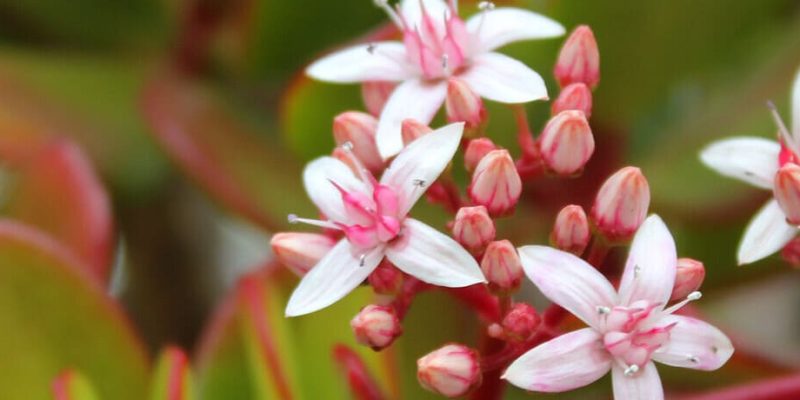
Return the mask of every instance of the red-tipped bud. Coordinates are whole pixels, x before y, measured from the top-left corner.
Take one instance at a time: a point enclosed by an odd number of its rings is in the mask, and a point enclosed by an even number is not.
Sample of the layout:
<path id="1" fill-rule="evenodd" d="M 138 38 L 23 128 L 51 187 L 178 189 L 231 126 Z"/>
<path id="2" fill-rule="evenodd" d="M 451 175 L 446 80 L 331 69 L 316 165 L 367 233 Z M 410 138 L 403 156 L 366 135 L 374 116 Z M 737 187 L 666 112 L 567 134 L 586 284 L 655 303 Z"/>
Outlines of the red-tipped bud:
<path id="1" fill-rule="evenodd" d="M 403 282 L 403 273 L 387 261 L 383 261 L 368 277 L 368 282 L 372 287 L 376 294 L 395 294 L 399 292 Z"/>
<path id="2" fill-rule="evenodd" d="M 480 267 L 485 277 L 489 283 L 489 287 L 496 291 L 508 292 L 517 289 L 520 285 L 523 274 L 521 263 L 519 257 L 515 248 L 511 242 L 507 240 L 493 241 L 488 245 L 481 261 Z"/>
<path id="3" fill-rule="evenodd" d="M 593 100 L 591 90 L 583 83 L 579 82 L 577 83 L 573 83 L 563 88 L 558 97 L 553 103 L 551 109 L 552 115 L 556 115 L 565 110 L 575 110 L 582 111 L 585 115 L 587 119 L 590 118 L 593 104 Z"/>
<path id="4" fill-rule="evenodd" d="M 537 330 L 541 322 L 541 318 L 535 308 L 525 303 L 516 303 L 503 319 L 502 324 L 505 339 L 518 342 L 525 341 L 532 337 Z"/>
<path id="5" fill-rule="evenodd" d="M 376 118 L 368 114 L 354 111 L 349 111 L 340 114 L 334 118 L 333 127 L 333 132 L 335 140 L 338 145 L 342 145 L 349 142 L 353 153 L 363 164 L 369 171 L 378 172 L 383 168 L 384 164 L 383 160 L 378 152 L 375 137 L 378 122 Z"/>
<path id="6" fill-rule="evenodd" d="M 591 129 L 582 111 L 568 110 L 560 113 L 549 120 L 538 140 L 542 158 L 551 171 L 563 176 L 568 176 L 580 171 L 588 161 L 593 153 L 595 145 Z"/>
<path id="7" fill-rule="evenodd" d="M 495 226 L 485 207 L 483 206 L 476 206 L 472 207 L 463 207 L 458 210 L 452 229 L 453 235 L 456 240 L 465 247 L 475 253 L 478 253 L 483 250 L 485 246 L 495 238 L 496 230 Z"/>
<path id="8" fill-rule="evenodd" d="M 800 237 L 795 237 L 797 238 L 792 239 L 789 243 L 785 245 L 781 252 L 781 256 L 786 262 L 795 267 L 800 267 Z"/>
<path id="9" fill-rule="evenodd" d="M 402 327 L 393 307 L 374 305 L 367 305 L 351 320 L 350 324 L 355 336 L 357 342 L 363 345 L 368 346 L 377 351 L 387 347 L 398 337 L 402 334 Z"/>
<path id="10" fill-rule="evenodd" d="M 478 164 L 473 174 L 471 183 L 468 189 L 469 195 L 473 203 L 485 206 L 491 215 L 498 216 L 510 213 L 516 204 L 521 194 L 522 186 L 521 179 L 516 169 L 514 162 L 507 150 L 500 149 L 489 152 Z"/>
<path id="11" fill-rule="evenodd" d="M 793 225 L 800 225 L 800 166 L 793 163 L 787 163 L 779 169 L 774 178 L 774 196 L 784 213 L 788 222 Z"/>
<path id="12" fill-rule="evenodd" d="M 306 233 L 288 232 L 286 233 L 278 233 L 273 236 L 271 240 L 271 245 L 273 252 L 279 261 L 293 272 L 299 276 L 305 275 L 324 256 L 333 248 L 336 243 L 334 239 L 324 235 L 312 233 Z"/>
<path id="13" fill-rule="evenodd" d="M 462 80 L 452 78 L 448 81 L 447 94 L 445 104 L 447 118 L 448 122 L 457 122 L 464 121 L 466 124 L 466 129 L 475 130 L 482 126 L 487 118 L 487 113 L 481 98 Z"/>
<path id="14" fill-rule="evenodd" d="M 406 146 L 418 138 L 424 135 L 433 131 L 430 127 L 416 120 L 412 119 L 404 119 L 401 125 L 401 135 L 404 146 Z"/>
<path id="15" fill-rule="evenodd" d="M 572 83 L 579 82 L 583 83 L 592 88 L 596 86 L 600 78 L 600 73 L 599 69 L 600 57 L 598 47 L 592 30 L 587 25 L 581 25 L 576 28 L 564 44 L 559 54 L 555 69 L 555 76 L 563 88 Z"/>
<path id="16" fill-rule="evenodd" d="M 705 277 L 705 271 L 704 264 L 700 261 L 689 258 L 679 258 L 677 261 L 675 282 L 672 290 L 671 300 L 683 300 L 691 293 L 697 291 L 700 287 Z"/>
<path id="17" fill-rule="evenodd" d="M 630 239 L 642 223 L 646 217 L 650 200 L 649 184 L 638 167 L 625 167 L 614 174 L 605 181 L 598 192 L 592 208 L 591 215 L 594 223 L 600 233 L 610 240 L 615 241 L 625 241 Z"/>
<path id="18" fill-rule="evenodd" d="M 466 346 L 458 344 L 448 344 L 418 359 L 417 364 L 418 369 L 417 374 L 418 380 L 423 387 L 435 393 L 448 397 L 456 397 L 464 395 L 474 388 L 480 385 L 482 377 L 478 353 L 474 350 Z"/>
<path id="19" fill-rule="evenodd" d="M 550 238 L 553 246 L 561 250 L 569 252 L 579 256 L 583 253 L 590 241 L 590 230 L 588 220 L 583 208 L 577 205 L 568 205 L 561 210 L 558 214 Z"/>
<path id="20" fill-rule="evenodd" d="M 497 147 L 489 138 L 479 138 L 470 140 L 464 154 L 464 159 L 465 167 L 468 172 L 472 172 L 484 156 L 490 152 L 497 149 Z"/>
<path id="21" fill-rule="evenodd" d="M 396 83 L 384 81 L 367 81 L 362 84 L 361 94 L 365 107 L 369 113 L 376 117 L 380 115 L 388 99 L 396 87 Z"/>

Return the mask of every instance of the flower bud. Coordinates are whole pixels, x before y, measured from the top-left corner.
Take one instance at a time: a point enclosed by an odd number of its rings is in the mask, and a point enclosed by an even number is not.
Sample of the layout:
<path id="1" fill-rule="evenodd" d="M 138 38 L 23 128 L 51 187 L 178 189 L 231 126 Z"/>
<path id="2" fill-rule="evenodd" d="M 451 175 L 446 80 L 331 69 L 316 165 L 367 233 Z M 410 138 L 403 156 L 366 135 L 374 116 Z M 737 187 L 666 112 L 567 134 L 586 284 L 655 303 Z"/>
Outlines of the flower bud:
<path id="1" fill-rule="evenodd" d="M 271 240 L 271 245 L 273 252 L 279 261 L 293 272 L 299 276 L 305 275 L 324 256 L 334 247 L 336 241 L 328 236 L 314 233 L 285 232 L 275 234 Z"/>
<path id="2" fill-rule="evenodd" d="M 406 146 L 421 136 L 433 131 L 430 127 L 416 120 L 412 119 L 404 119 L 401 125 L 401 135 L 403 142 L 404 146 Z"/>
<path id="3" fill-rule="evenodd" d="M 582 207 L 575 205 L 568 205 L 561 210 L 558 214 L 550 237 L 553 245 L 558 249 L 572 253 L 579 256 L 583 253 L 590 241 L 590 231 L 587 217 Z"/>
<path id="4" fill-rule="evenodd" d="M 521 194 L 522 183 L 513 161 L 507 150 L 500 149 L 489 152 L 478 164 L 473 174 L 471 183 L 468 189 L 469 195 L 473 203 L 485 206 L 491 215 L 498 216 L 510 213 L 516 204 Z"/>
<path id="5" fill-rule="evenodd" d="M 368 281 L 377 295 L 378 294 L 395 294 L 399 292 L 403 282 L 403 273 L 388 261 L 384 260 L 368 277 Z"/>
<path id="6" fill-rule="evenodd" d="M 487 113 L 481 98 L 462 80 L 452 78 L 448 80 L 447 94 L 445 104 L 447 118 L 448 122 L 457 122 L 464 121 L 467 129 L 473 130 L 478 128 L 486 121 Z"/>
<path id="7" fill-rule="evenodd" d="M 704 264 L 700 261 L 689 258 L 679 258 L 677 261 L 675 282 L 672 290 L 671 300 L 684 300 L 689 294 L 698 290 L 704 280 L 705 274 Z"/>
<path id="8" fill-rule="evenodd" d="M 505 339 L 517 342 L 522 342 L 527 340 L 532 337 L 537 330 L 541 322 L 541 318 L 535 308 L 525 303 L 516 303 L 503 319 L 502 324 Z"/>
<path id="9" fill-rule="evenodd" d="M 366 168 L 373 172 L 378 172 L 383 168 L 384 164 L 383 160 L 379 154 L 375 140 L 375 136 L 378 122 L 376 118 L 368 114 L 354 111 L 349 111 L 340 114 L 334 118 L 333 127 L 333 131 L 335 142 L 339 145 L 350 142 L 353 154 L 361 161 Z"/>
<path id="10" fill-rule="evenodd" d="M 361 92 L 363 101 L 368 112 L 374 116 L 378 117 L 381 113 L 385 105 L 396 86 L 397 83 L 385 81 L 367 81 L 362 84 Z"/>
<path id="11" fill-rule="evenodd" d="M 800 225 L 800 166 L 793 163 L 787 163 L 779 169 L 774 178 L 774 196 L 786 217 L 787 222 L 793 225 Z"/>
<path id="12" fill-rule="evenodd" d="M 555 69 L 555 76 L 563 88 L 571 83 L 580 82 L 586 84 L 589 88 L 594 88 L 599 81 L 600 77 L 599 65 L 600 57 L 597 43 L 591 29 L 587 25 L 582 25 L 577 27 L 565 42 L 559 54 Z"/>
<path id="13" fill-rule="evenodd" d="M 590 126 L 583 113 L 576 110 L 567 110 L 560 113 L 549 120 L 538 140 L 542 158 L 550 169 L 559 175 L 568 176 L 580 171 L 588 161 L 594 150 L 594 141 Z"/>
<path id="14" fill-rule="evenodd" d="M 638 167 L 625 167 L 614 174 L 605 181 L 598 192 L 593 205 L 591 213 L 593 221 L 599 232 L 611 241 L 625 241 L 630 239 L 644 220 L 647 214 L 650 200 L 649 184 Z"/>
<path id="15" fill-rule="evenodd" d="M 491 289 L 505 292 L 517 289 L 519 287 L 523 274 L 521 263 L 519 257 L 515 248 L 511 242 L 507 240 L 493 241 L 488 245 L 480 264 L 481 269 L 488 282 Z"/>
<path id="16" fill-rule="evenodd" d="M 497 146 L 488 138 L 479 138 L 470 140 L 464 154 L 464 159 L 465 167 L 468 172 L 472 172 L 483 157 L 491 151 L 496 150 Z"/>
<path id="17" fill-rule="evenodd" d="M 456 397 L 464 395 L 474 388 L 480 385 L 482 377 L 478 355 L 476 351 L 466 346 L 458 344 L 448 344 L 418 359 L 417 364 L 418 369 L 417 374 L 418 380 L 423 387 L 435 393 L 448 397 Z"/>
<path id="18" fill-rule="evenodd" d="M 472 207 L 463 207 L 458 210 L 453 226 L 452 230 L 454 238 L 461 244 L 468 249 L 476 253 L 481 251 L 490 242 L 495 239 L 496 230 L 495 226 L 485 207 L 483 206 L 476 206 Z"/>
<path id="19" fill-rule="evenodd" d="M 795 267 L 800 267 L 800 237 L 796 237 L 789 242 L 789 243 L 785 245 L 781 252 L 781 256 L 786 262 Z"/>
<path id="20" fill-rule="evenodd" d="M 553 103 L 551 109 L 552 115 L 556 115 L 565 110 L 575 110 L 582 111 L 589 120 L 592 111 L 593 101 L 591 90 L 583 83 L 578 82 L 577 83 L 573 83 L 563 88 L 558 97 Z"/>
<path id="21" fill-rule="evenodd" d="M 377 351 L 387 347 L 398 337 L 402 334 L 402 327 L 394 309 L 388 306 L 368 305 L 361 310 L 351 321 L 350 324 L 358 343 L 368 346 Z"/>

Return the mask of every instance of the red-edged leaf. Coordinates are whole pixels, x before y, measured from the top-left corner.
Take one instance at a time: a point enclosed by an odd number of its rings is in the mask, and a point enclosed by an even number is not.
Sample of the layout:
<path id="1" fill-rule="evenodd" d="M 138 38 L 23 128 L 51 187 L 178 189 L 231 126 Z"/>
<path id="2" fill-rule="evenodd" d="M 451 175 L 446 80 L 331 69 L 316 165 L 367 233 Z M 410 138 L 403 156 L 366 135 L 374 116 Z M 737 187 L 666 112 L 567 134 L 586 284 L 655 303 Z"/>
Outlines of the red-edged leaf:
<path id="1" fill-rule="evenodd" d="M 109 198 L 88 159 L 76 145 L 64 139 L 51 141 L 35 150 L 28 150 L 29 156 L 10 163 L 14 175 L 13 184 L 8 188 L 9 196 L 3 207 L 4 213 L 13 218 L 37 227 L 51 235 L 69 248 L 104 282 L 108 279 L 113 249 L 113 224 Z"/>
<path id="2" fill-rule="evenodd" d="M 353 397 L 359 400 L 381 400 L 385 398 L 378 385 L 370 375 L 365 365 L 358 354 L 348 347 L 341 344 L 336 344 L 333 349 L 333 358 L 338 363 L 350 386 Z"/>
<path id="3" fill-rule="evenodd" d="M 97 396 L 95 391 L 88 380 L 81 374 L 77 371 L 73 370 L 67 370 L 59 375 L 52 383 L 52 392 L 54 400 L 97 400 Z"/>
<path id="4" fill-rule="evenodd" d="M 162 351 L 155 369 L 151 390 L 151 400 L 190 400 L 195 398 L 189 360 L 184 352 L 180 348 L 169 346 Z"/>
<path id="5" fill-rule="evenodd" d="M 47 235 L 31 227 L 9 220 L 0 220 L 0 328 L 0 399 L 47 398 L 50 394 L 50 385 L 54 376 L 66 368 L 76 368 L 92 378 L 99 397 L 124 400 L 140 400 L 145 397 L 148 374 L 148 361 L 144 347 L 134 333 L 120 306 L 104 292 L 103 286 L 72 252 Z"/>

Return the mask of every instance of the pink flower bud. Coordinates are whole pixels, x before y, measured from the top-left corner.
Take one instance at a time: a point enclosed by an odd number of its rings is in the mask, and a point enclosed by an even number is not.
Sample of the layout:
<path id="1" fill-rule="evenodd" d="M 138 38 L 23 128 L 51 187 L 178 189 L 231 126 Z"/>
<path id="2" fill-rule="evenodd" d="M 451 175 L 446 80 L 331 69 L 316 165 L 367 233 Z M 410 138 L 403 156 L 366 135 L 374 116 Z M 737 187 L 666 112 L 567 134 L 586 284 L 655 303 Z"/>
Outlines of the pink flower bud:
<path id="1" fill-rule="evenodd" d="M 551 234 L 551 242 L 557 248 L 574 254 L 579 256 L 583 253 L 590 241 L 590 231 L 587 217 L 582 207 L 575 205 L 568 205 L 561 210 L 558 214 Z"/>
<path id="2" fill-rule="evenodd" d="M 335 140 L 338 145 L 342 145 L 348 142 L 351 144 L 353 153 L 363 164 L 369 170 L 375 172 L 381 171 L 384 166 L 383 160 L 379 154 L 375 140 L 375 136 L 378 122 L 373 116 L 365 113 L 353 111 L 348 111 L 340 114 L 334 118 L 333 127 L 333 132 Z"/>
<path id="3" fill-rule="evenodd" d="M 465 151 L 464 158 L 465 167 L 468 172 L 472 172 L 483 157 L 491 151 L 497 149 L 497 147 L 489 138 L 479 138 L 470 140 Z"/>
<path id="4" fill-rule="evenodd" d="M 525 303 L 516 303 L 503 319 L 502 324 L 505 339 L 518 342 L 522 342 L 528 340 L 538 329 L 541 322 L 541 318 L 535 308 Z"/>
<path id="5" fill-rule="evenodd" d="M 549 120 L 538 140 L 542 158 L 550 169 L 561 176 L 568 176 L 580 171 L 588 161 L 594 150 L 594 141 L 590 126 L 583 113 L 576 110 L 565 110 Z"/>
<path id="6" fill-rule="evenodd" d="M 495 239 L 496 230 L 495 226 L 485 207 L 483 206 L 475 206 L 473 207 L 463 207 L 458 210 L 452 229 L 454 238 L 461 244 L 468 249 L 476 253 L 481 251 L 490 242 Z"/>
<path id="7" fill-rule="evenodd" d="M 395 294 L 399 292 L 403 282 L 403 273 L 389 262 L 384 260 L 368 277 L 368 282 L 372 287 L 376 294 Z"/>
<path id="8" fill-rule="evenodd" d="M 800 225 L 800 166 L 793 163 L 787 163 L 779 169 L 774 178 L 774 196 L 784 213 L 786 217 L 787 222 L 793 225 Z"/>
<path id="9" fill-rule="evenodd" d="M 599 64 L 600 58 L 598 47 L 595 38 L 591 29 L 585 25 L 581 25 L 576 28 L 564 44 L 559 54 L 555 69 L 555 76 L 563 88 L 571 83 L 581 82 L 592 88 L 596 86 L 600 78 Z"/>
<path id="10" fill-rule="evenodd" d="M 490 286 L 493 290 L 506 292 L 517 289 L 520 285 L 523 274 L 521 263 L 519 257 L 515 248 L 511 242 L 507 240 L 493 241 L 488 245 L 480 264 L 481 269 Z"/>
<path id="11" fill-rule="evenodd" d="M 368 346 L 377 351 L 387 347 L 398 337 L 402 334 L 402 327 L 393 307 L 374 305 L 367 305 L 351 320 L 350 324 L 358 343 Z"/>
<path id="12" fill-rule="evenodd" d="M 362 84 L 361 92 L 363 101 L 368 112 L 376 117 L 380 115 L 388 99 L 396 87 L 396 83 L 384 81 L 367 81 Z"/>
<path id="13" fill-rule="evenodd" d="M 800 267 L 800 237 L 795 237 L 797 238 L 792 239 L 789 243 L 785 245 L 781 252 L 781 256 L 786 262 L 795 267 Z"/>
<path id="14" fill-rule="evenodd" d="M 553 103 L 551 109 L 552 115 L 556 115 L 561 112 L 567 110 L 578 110 L 583 112 L 588 120 L 592 113 L 593 100 L 591 91 L 584 83 L 578 82 L 577 83 L 573 83 L 563 88 L 558 97 Z"/>
<path id="15" fill-rule="evenodd" d="M 605 181 L 598 192 L 591 213 L 593 221 L 599 232 L 611 241 L 625 241 L 630 239 L 646 217 L 650 200 L 649 184 L 638 167 L 625 167 L 614 174 Z"/>
<path id="16" fill-rule="evenodd" d="M 705 274 L 704 264 L 700 261 L 689 258 L 679 258 L 677 261 L 676 276 L 671 297 L 672 301 L 685 299 L 689 294 L 698 290 L 704 280 Z"/>
<path id="17" fill-rule="evenodd" d="M 421 136 L 425 134 L 429 133 L 433 131 L 430 127 L 416 120 L 412 119 L 404 119 L 401 125 L 401 134 L 404 146 L 406 146 Z"/>
<path id="18" fill-rule="evenodd" d="M 324 235 L 312 233 L 306 233 L 289 232 L 285 233 L 278 233 L 273 236 L 271 240 L 271 245 L 273 252 L 280 262 L 287 267 L 293 272 L 299 276 L 305 275 L 324 256 L 333 248 L 336 243 L 334 239 Z"/>
<path id="19" fill-rule="evenodd" d="M 510 213 L 516 204 L 521 194 L 522 183 L 513 161 L 507 150 L 499 149 L 490 152 L 479 162 L 473 174 L 471 183 L 468 189 L 469 195 L 473 203 L 485 206 L 491 215 L 498 216 Z"/>
<path id="20" fill-rule="evenodd" d="M 423 387 L 435 393 L 448 397 L 457 397 L 466 394 L 474 388 L 480 385 L 482 377 L 478 355 L 476 351 L 466 346 L 458 344 L 448 344 L 418 359 L 417 364 L 418 369 L 417 374 L 418 380 Z"/>
<path id="21" fill-rule="evenodd" d="M 462 80 L 452 78 L 448 80 L 447 95 L 445 105 L 447 118 L 448 122 L 458 122 L 462 121 L 466 122 L 466 128 L 474 130 L 480 127 L 486 120 L 487 114 L 481 98 Z"/>

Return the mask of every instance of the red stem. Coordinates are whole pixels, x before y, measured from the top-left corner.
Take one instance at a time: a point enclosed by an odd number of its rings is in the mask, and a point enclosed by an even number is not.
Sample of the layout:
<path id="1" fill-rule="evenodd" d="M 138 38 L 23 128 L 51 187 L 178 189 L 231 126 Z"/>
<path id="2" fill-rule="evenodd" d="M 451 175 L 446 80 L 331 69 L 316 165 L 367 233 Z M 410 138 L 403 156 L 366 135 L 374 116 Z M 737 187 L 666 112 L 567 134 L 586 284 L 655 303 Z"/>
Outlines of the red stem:
<path id="1" fill-rule="evenodd" d="M 514 105 L 512 108 L 518 128 L 518 132 L 517 136 L 519 145 L 523 153 L 522 159 L 537 159 L 539 153 L 534 139 L 530 129 L 525 108 L 521 105 Z"/>
<path id="2" fill-rule="evenodd" d="M 429 289 L 431 286 L 411 276 L 407 275 L 399 292 L 392 303 L 392 304 L 399 319 L 402 320 L 406 314 L 412 303 L 415 296 L 422 291 Z"/>
<path id="3" fill-rule="evenodd" d="M 468 396 L 472 400 L 498 400 L 502 398 L 505 387 L 505 381 L 501 379 L 502 369 L 487 370 L 482 368 L 483 375 L 481 385 Z M 481 335 L 481 354 L 492 354 L 502 351 L 506 346 L 505 342 L 489 337 L 484 329 Z"/>
<path id="4" fill-rule="evenodd" d="M 796 399 L 800 398 L 800 372 L 792 375 L 776 378 L 766 379 L 722 389 L 702 394 L 683 397 L 680 400 L 779 400 Z"/>
<path id="5" fill-rule="evenodd" d="M 498 322 L 502 318 L 501 314 L 500 305 L 498 299 L 490 293 L 486 285 L 480 284 L 461 288 L 449 288 L 445 289 L 463 303 L 471 308 L 479 314 L 483 319 L 494 322 Z"/>
<path id="6" fill-rule="evenodd" d="M 430 202 L 442 205 L 447 212 L 454 214 L 461 208 L 464 203 L 462 199 L 457 185 L 448 177 L 444 177 L 432 184 L 428 189 L 426 193 L 427 198 Z"/>
<path id="7" fill-rule="evenodd" d="M 368 372 L 366 367 L 358 354 L 346 346 L 341 344 L 336 344 L 333 349 L 333 355 L 334 359 L 346 376 L 354 399 L 363 400 L 382 400 L 386 398 L 378 386 Z"/>

